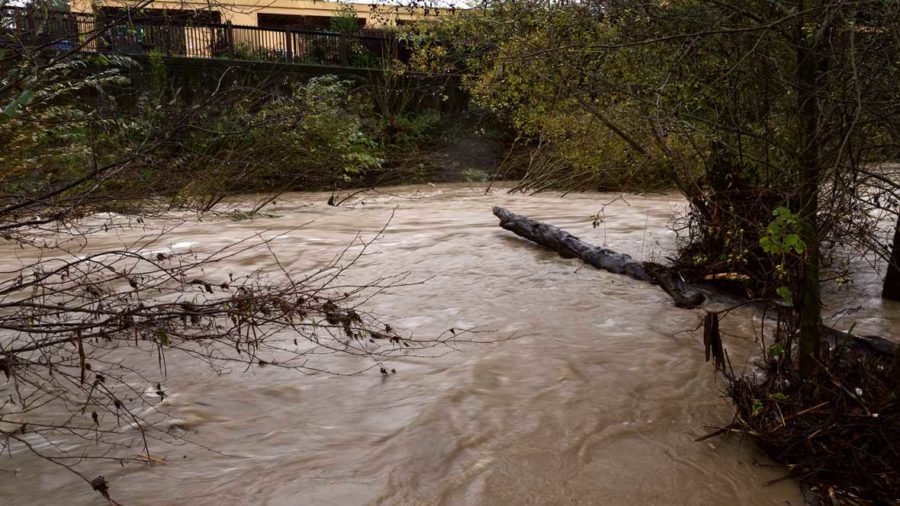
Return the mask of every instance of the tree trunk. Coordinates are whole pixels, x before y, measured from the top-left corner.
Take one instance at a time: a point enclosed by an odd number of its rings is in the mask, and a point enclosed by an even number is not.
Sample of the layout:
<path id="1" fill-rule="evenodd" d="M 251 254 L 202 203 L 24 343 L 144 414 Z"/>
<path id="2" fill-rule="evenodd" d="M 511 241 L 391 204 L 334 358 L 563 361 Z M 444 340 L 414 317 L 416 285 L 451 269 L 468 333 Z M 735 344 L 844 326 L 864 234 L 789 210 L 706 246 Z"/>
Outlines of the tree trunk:
<path id="1" fill-rule="evenodd" d="M 799 365 L 801 376 L 809 377 L 816 367 L 820 349 L 821 299 L 819 280 L 819 239 L 817 214 L 819 184 L 821 179 L 819 161 L 817 83 L 819 75 L 818 59 L 813 40 L 816 34 L 806 32 L 806 16 L 800 16 L 797 27 L 797 60 L 798 118 L 801 131 L 798 141 L 798 188 L 800 235 L 806 247 L 801 276 L 801 291 L 799 299 Z M 798 6 L 798 11 L 805 11 L 809 2 L 801 1 Z"/>
<path id="2" fill-rule="evenodd" d="M 884 282 L 883 290 L 882 294 L 883 298 L 896 301 L 900 301 L 900 216 L 899 216 L 896 224 L 891 256 L 888 267 L 886 276 Z"/>
<path id="3" fill-rule="evenodd" d="M 889 371 L 889 377 L 893 387 L 896 398 L 900 398 L 900 346 L 898 346 L 894 353 L 894 354 L 890 370 Z"/>

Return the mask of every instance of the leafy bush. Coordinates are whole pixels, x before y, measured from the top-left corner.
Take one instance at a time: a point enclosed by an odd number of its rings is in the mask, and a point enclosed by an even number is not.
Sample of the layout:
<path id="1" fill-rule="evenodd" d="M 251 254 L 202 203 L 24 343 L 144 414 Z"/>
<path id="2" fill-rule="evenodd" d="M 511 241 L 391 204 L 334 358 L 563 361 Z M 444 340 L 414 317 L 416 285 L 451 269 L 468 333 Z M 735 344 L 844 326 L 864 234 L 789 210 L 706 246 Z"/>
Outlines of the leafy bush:
<path id="1" fill-rule="evenodd" d="M 436 110 L 424 110 L 416 112 L 409 112 L 396 116 L 378 116 L 378 123 L 379 137 L 384 145 L 397 149 L 410 149 L 429 142 L 433 140 L 438 126 L 441 121 L 441 116 Z"/>
<path id="2" fill-rule="evenodd" d="M 0 121 L 0 142 L 16 148 L 0 151 L 0 162 L 6 167 L 0 175 L 0 189 L 8 190 L 63 185 L 78 178 L 96 166 L 127 158 L 126 164 L 102 178 L 97 189 L 110 195 L 132 195 L 138 199 L 155 198 L 166 204 L 208 211 L 227 194 L 266 191 L 334 189 L 385 180 L 385 171 L 401 171 L 397 160 L 417 157 L 422 146 L 433 147 L 440 116 L 436 111 L 407 112 L 388 118 L 376 112 L 372 89 L 332 76 L 317 77 L 282 90 L 228 81 L 202 102 L 185 100 L 186 85 L 169 75 L 161 53 L 151 53 L 148 67 L 139 67 L 133 61 L 102 56 L 69 62 L 54 75 L 67 76 L 30 89 L 31 96 L 11 92 L 3 96 L 5 109 Z M 81 73 L 89 73 L 92 77 L 79 82 L 96 85 L 89 93 L 81 93 L 88 84 L 72 87 L 66 83 Z M 30 113 L 27 123 L 19 118 L 19 110 Z M 41 172 L 29 169 L 41 165 Z M 118 206 L 115 211 L 129 212 Z M 119 206 L 128 199 L 119 198 Z"/>
<path id="3" fill-rule="evenodd" d="M 91 144 L 103 146 L 104 142 L 95 135 L 98 129 L 109 128 L 109 123 L 96 108 L 76 107 L 79 96 L 101 87 L 120 85 L 128 81 L 119 70 L 133 66 L 133 62 L 124 58 L 103 57 L 91 59 L 74 59 L 52 65 L 34 72 L 26 65 L 10 70 L 0 78 L 0 86 L 3 111 L 0 115 L 0 145 L 7 148 L 0 150 L 0 192 L 26 194 L 43 192 L 48 187 L 81 177 L 95 166 L 106 161 L 105 157 L 94 157 L 88 148 Z M 20 80 L 21 75 L 30 76 Z"/>
<path id="4" fill-rule="evenodd" d="M 187 183 L 181 193 L 185 199 L 253 190 L 302 189 L 334 188 L 356 182 L 369 171 L 380 169 L 383 162 L 378 144 L 363 129 L 361 103 L 348 91 L 348 83 L 332 75 L 312 79 L 305 84 L 295 84 L 288 95 L 261 100 L 250 97 L 239 100 L 230 107 L 213 111 L 202 121 L 208 126 L 203 130 L 195 130 L 179 151 L 179 162 L 188 167 L 187 174 L 205 174 Z"/>
<path id="5" fill-rule="evenodd" d="M 332 31 L 344 34 L 350 34 L 356 32 L 359 28 L 357 13 L 353 5 L 346 3 L 342 3 L 330 20 L 330 27 Z"/>

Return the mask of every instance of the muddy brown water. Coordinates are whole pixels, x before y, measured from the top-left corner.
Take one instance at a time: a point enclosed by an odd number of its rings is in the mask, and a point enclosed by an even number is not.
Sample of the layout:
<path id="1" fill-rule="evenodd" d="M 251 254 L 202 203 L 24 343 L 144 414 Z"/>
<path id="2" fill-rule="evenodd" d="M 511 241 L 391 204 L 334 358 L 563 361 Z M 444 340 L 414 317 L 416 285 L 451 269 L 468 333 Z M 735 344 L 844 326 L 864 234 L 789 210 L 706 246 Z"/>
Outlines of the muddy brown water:
<path id="1" fill-rule="evenodd" d="M 169 356 L 164 406 L 172 421 L 203 446 L 159 447 L 157 455 L 168 465 L 113 467 L 86 465 L 85 474 L 106 474 L 115 497 L 125 505 L 190 505 L 525 504 L 708 504 L 712 505 L 803 504 L 799 489 L 790 479 L 766 484 L 785 475 L 747 441 L 737 438 L 693 442 L 710 427 L 729 421 L 730 410 L 694 331 L 700 312 L 676 309 L 664 293 L 647 284 L 588 268 L 527 243 L 499 228 L 490 208 L 495 204 L 562 227 L 585 239 L 645 259 L 663 260 L 673 250 L 674 236 L 665 225 L 684 205 L 675 195 L 626 196 L 605 207 L 602 224 L 592 228 L 591 215 L 619 194 L 596 194 L 523 196 L 462 185 L 393 188 L 387 193 L 363 195 L 353 207 L 329 207 L 324 194 L 294 194 L 282 197 L 270 211 L 279 217 L 236 222 L 220 218 L 182 225 L 166 238 L 165 245 L 175 250 L 210 250 L 263 230 L 282 235 L 272 244 L 284 264 L 300 271 L 324 262 L 361 232 L 371 237 L 395 214 L 384 235 L 348 275 L 359 280 L 402 271 L 425 282 L 390 290 L 366 306 L 396 326 L 423 336 L 450 328 L 481 328 L 480 337 L 517 338 L 486 344 L 467 344 L 444 356 L 396 360 L 397 374 L 385 379 L 376 370 L 349 377 L 306 375 L 267 367 L 220 376 L 185 357 Z M 0 505 L 105 503 L 76 477 L 26 453 L 0 459 Z M 829 295 L 828 313 L 839 327 L 897 338 L 900 306 L 879 300 L 876 272 L 862 270 L 849 290 Z M 746 364 L 756 350 L 753 337 L 760 320 L 751 312 L 732 315 L 725 323 L 727 348 L 738 365 Z M 218 272 L 277 268 L 265 250 L 238 257 Z M 140 231 L 101 234 L 90 248 L 117 247 L 132 241 Z M 28 252 L 2 245 L 3 267 L 28 260 Z M 159 376 L 154 359 L 143 368 L 150 378 Z"/>

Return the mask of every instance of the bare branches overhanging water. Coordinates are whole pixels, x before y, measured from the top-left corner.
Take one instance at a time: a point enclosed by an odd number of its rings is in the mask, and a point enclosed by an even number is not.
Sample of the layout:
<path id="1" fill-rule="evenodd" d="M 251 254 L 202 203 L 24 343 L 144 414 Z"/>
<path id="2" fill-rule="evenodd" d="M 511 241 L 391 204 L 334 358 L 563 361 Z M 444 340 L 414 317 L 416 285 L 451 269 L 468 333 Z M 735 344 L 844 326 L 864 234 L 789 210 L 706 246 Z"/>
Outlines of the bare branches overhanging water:
<path id="1" fill-rule="evenodd" d="M 183 438 L 158 425 L 166 409 L 159 406 L 166 398 L 165 382 L 146 378 L 148 359 L 165 379 L 167 358 L 174 353 L 184 354 L 220 372 L 261 367 L 278 367 L 305 373 L 350 375 L 374 369 L 390 375 L 390 359 L 447 352 L 466 331 L 455 328 L 433 338 L 409 336 L 365 311 L 364 302 L 384 291 L 411 284 L 404 273 L 386 275 L 361 284 L 344 282 L 344 274 L 368 251 L 381 232 L 368 239 L 358 237 L 323 267 L 307 273 L 293 273 L 284 268 L 270 245 L 275 238 L 258 234 L 213 251 L 179 253 L 160 250 L 150 237 L 126 249 L 44 259 L 24 265 L 20 275 L 0 282 L 0 369 L 5 374 L 4 400 L 0 408 L 3 452 L 16 453 L 24 448 L 78 473 L 78 463 L 95 459 L 152 462 L 152 443 L 184 444 Z M 255 271 L 219 279 L 209 272 L 215 266 L 262 249 L 279 268 L 274 272 Z M 336 369 L 322 358 L 333 353 L 357 358 L 344 369 Z M 133 449 L 132 438 L 139 438 L 140 450 Z M 74 444 L 83 439 L 88 445 Z"/>

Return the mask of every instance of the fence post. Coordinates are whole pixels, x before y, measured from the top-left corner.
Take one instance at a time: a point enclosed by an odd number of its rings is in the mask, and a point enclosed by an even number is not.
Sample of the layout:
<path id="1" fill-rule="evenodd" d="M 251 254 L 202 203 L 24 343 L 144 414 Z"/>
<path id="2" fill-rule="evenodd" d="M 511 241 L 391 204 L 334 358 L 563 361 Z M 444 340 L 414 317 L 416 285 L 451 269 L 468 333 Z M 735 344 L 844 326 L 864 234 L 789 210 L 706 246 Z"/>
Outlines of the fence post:
<path id="1" fill-rule="evenodd" d="M 233 29 L 232 23 L 229 19 L 226 23 L 225 34 L 227 45 L 229 55 L 233 58 L 235 53 L 235 49 Z"/>
<path id="2" fill-rule="evenodd" d="M 348 43 L 347 38 L 349 37 L 345 34 L 343 32 L 340 36 L 340 53 L 341 63 L 344 67 L 348 65 Z"/>
<path id="3" fill-rule="evenodd" d="M 291 30 L 286 30 L 285 33 L 286 56 L 289 61 L 293 61 L 294 46 L 293 42 L 294 38 L 294 34 Z"/>

